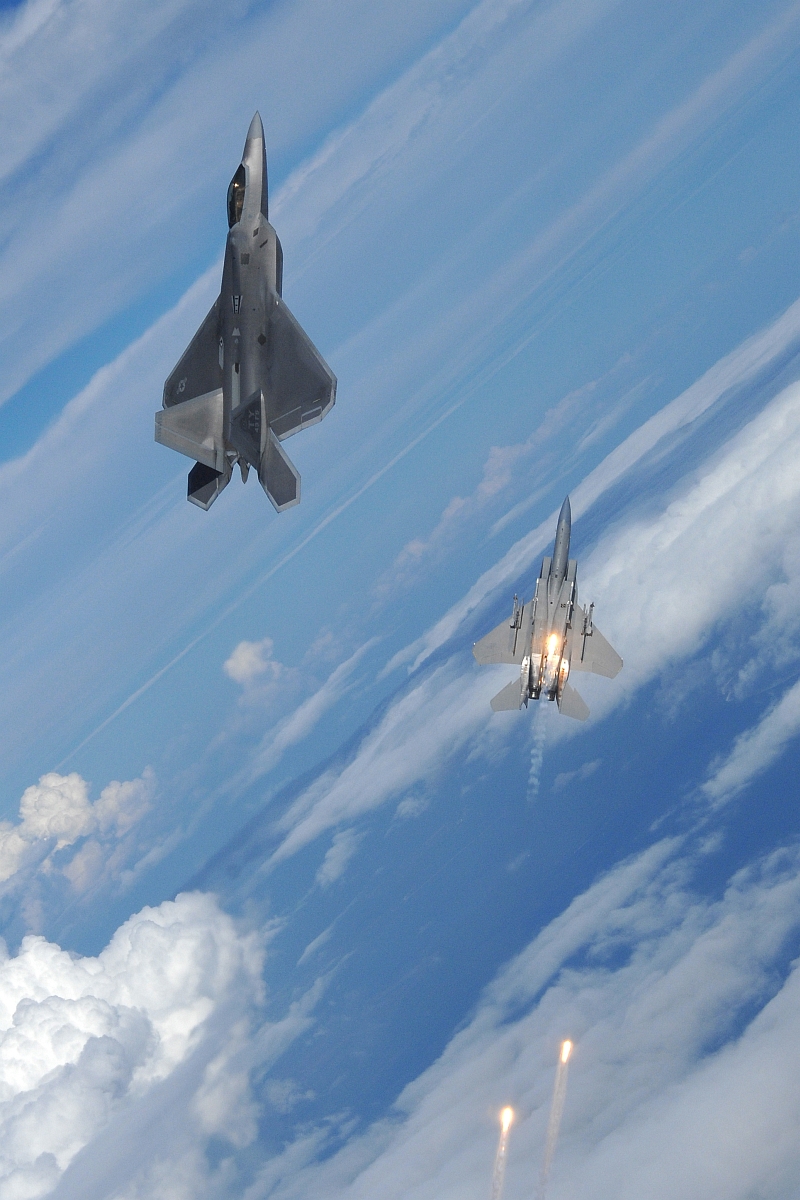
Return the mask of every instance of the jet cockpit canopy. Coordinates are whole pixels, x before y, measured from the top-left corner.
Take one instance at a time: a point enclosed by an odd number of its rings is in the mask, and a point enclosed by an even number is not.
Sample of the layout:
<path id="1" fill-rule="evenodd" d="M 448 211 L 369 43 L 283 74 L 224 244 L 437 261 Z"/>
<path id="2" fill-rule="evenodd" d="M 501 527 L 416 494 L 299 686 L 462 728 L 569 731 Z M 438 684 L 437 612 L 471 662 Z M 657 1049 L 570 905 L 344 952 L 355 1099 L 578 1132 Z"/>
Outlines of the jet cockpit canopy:
<path id="1" fill-rule="evenodd" d="M 246 174 L 244 164 L 240 164 L 229 186 L 227 200 L 229 229 L 240 221 L 244 205 Z"/>

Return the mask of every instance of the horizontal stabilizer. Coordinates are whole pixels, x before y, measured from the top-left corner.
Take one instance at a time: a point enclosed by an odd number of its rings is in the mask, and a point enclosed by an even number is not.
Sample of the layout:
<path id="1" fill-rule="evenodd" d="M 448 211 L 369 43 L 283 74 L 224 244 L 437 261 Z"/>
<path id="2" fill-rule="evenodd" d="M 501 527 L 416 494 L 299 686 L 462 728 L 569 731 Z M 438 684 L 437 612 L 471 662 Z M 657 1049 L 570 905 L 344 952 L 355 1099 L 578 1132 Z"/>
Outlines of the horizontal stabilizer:
<path id="1" fill-rule="evenodd" d="M 473 654 L 477 662 L 482 665 L 502 663 L 521 663 L 526 653 L 530 653 L 531 621 L 533 602 L 531 601 L 521 607 L 516 608 L 510 620 L 506 619 L 492 631 L 473 645 Z"/>
<path id="2" fill-rule="evenodd" d="M 595 626 L 589 622 L 588 628 L 592 631 L 584 634 L 582 630 L 587 617 L 582 608 L 576 608 L 576 614 L 573 622 L 574 638 L 569 668 L 574 671 L 588 671 L 609 678 L 614 678 L 622 668 L 624 661 Z"/>
<path id="3" fill-rule="evenodd" d="M 268 428 L 266 445 L 259 470 L 259 480 L 272 504 L 278 513 L 300 502 L 300 475 L 286 454 L 272 430 Z"/>
<path id="4" fill-rule="evenodd" d="M 505 711 L 518 710 L 521 706 L 521 688 L 519 679 L 515 678 L 494 697 L 491 701 L 491 707 L 493 711 Z"/>
<path id="5" fill-rule="evenodd" d="M 561 695 L 558 699 L 558 707 L 562 714 L 584 722 L 589 716 L 590 710 L 578 692 L 566 682 Z"/>
<path id="6" fill-rule="evenodd" d="M 155 440 L 217 471 L 224 470 L 225 459 L 223 435 L 223 392 L 219 389 L 157 412 L 155 416 Z"/>

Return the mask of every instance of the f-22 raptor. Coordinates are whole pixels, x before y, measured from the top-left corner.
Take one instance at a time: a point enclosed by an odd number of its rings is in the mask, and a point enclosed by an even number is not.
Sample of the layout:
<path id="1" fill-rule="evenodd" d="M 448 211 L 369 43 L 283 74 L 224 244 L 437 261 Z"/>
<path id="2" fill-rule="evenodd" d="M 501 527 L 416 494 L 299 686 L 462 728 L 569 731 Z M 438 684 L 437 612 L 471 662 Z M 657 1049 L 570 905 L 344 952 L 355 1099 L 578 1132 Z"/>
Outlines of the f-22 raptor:
<path id="1" fill-rule="evenodd" d="M 251 466 L 278 513 L 300 501 L 300 476 L 280 444 L 285 438 L 323 419 L 335 402 L 336 378 L 282 300 L 283 252 L 275 230 L 268 220 L 268 183 L 264 130 L 258 112 L 249 126 L 243 157 L 228 188 L 228 236 L 224 262 L 221 293 L 164 386 L 163 409 L 156 414 L 155 440 L 196 460 L 188 478 L 188 500 L 207 510 L 230 480 L 233 466 L 238 462 L 244 482 Z"/>
<path id="2" fill-rule="evenodd" d="M 544 558 L 533 599 L 521 605 L 515 595 L 511 622 L 505 621 L 473 646 L 473 653 L 479 664 L 509 663 L 521 665 L 520 676 L 505 687 L 491 700 L 493 711 L 517 709 L 542 696 L 557 703 L 562 714 L 581 720 L 588 718 L 589 709 L 580 695 L 567 681 L 573 671 L 588 671 L 610 678 L 615 677 L 623 666 L 623 661 L 593 623 L 593 603 L 586 611 L 577 603 L 577 561 L 569 558 L 571 511 L 568 496 L 562 506 L 558 521 L 553 556 Z"/>

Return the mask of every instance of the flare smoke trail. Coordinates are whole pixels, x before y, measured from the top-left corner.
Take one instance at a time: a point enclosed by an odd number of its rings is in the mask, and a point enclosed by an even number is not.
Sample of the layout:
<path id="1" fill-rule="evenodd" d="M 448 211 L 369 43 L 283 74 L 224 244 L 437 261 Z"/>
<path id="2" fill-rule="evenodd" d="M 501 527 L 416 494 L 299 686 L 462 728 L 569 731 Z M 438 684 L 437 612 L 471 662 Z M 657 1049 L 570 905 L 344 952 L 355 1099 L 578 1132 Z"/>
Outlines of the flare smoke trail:
<path id="1" fill-rule="evenodd" d="M 565 1102 L 569 1059 L 572 1049 L 572 1042 L 566 1039 L 562 1044 L 555 1080 L 553 1096 L 548 1125 L 538 1192 L 538 1200 L 544 1200 L 551 1166 L 555 1151 Z"/>
<path id="2" fill-rule="evenodd" d="M 514 1115 L 513 1110 L 509 1107 L 505 1107 L 500 1114 L 501 1130 L 493 1171 L 490 1200 L 501 1200 L 503 1188 L 507 1156 L 508 1134 Z"/>
<path id="3" fill-rule="evenodd" d="M 529 803 L 537 798 L 539 791 L 540 779 L 546 730 L 545 720 L 546 710 L 538 707 L 534 715 L 532 723 L 533 727 L 532 734 L 531 761 L 527 792 L 527 799 Z"/>

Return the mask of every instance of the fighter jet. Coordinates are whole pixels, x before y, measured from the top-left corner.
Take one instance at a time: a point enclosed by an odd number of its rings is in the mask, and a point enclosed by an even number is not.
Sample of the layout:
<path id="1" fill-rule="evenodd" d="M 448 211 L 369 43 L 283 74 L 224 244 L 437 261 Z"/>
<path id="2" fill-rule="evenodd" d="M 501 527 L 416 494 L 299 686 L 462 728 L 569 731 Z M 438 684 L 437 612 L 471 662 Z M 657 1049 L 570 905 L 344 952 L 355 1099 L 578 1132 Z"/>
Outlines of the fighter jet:
<path id="1" fill-rule="evenodd" d="M 586 610 L 577 603 L 577 561 L 568 557 L 571 529 L 571 510 L 568 496 L 562 505 L 557 526 L 553 556 L 544 558 L 532 601 L 521 604 L 515 595 L 511 622 L 505 621 L 473 646 L 473 653 L 479 664 L 509 663 L 521 665 L 520 676 L 505 687 L 491 700 L 493 711 L 517 709 L 542 696 L 557 703 L 561 714 L 585 721 L 590 711 L 580 695 L 567 681 L 573 671 L 588 671 L 610 678 L 615 677 L 623 666 L 622 660 L 593 623 L 593 604 Z"/>
<path id="2" fill-rule="evenodd" d="M 223 269 L 221 293 L 164 386 L 163 409 L 155 415 L 155 440 L 197 461 L 188 476 L 188 500 L 207 510 L 230 480 L 234 465 L 238 462 L 244 483 L 251 466 L 278 513 L 300 501 L 300 476 L 280 444 L 285 438 L 323 419 L 335 402 L 336 378 L 282 300 L 283 255 L 280 241 L 268 218 L 268 185 L 264 130 L 258 112 L 249 126 L 242 159 L 228 189 L 227 205 L 229 229 Z"/>

